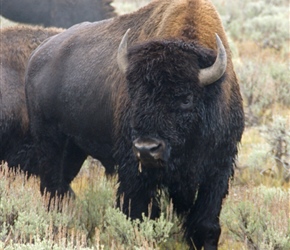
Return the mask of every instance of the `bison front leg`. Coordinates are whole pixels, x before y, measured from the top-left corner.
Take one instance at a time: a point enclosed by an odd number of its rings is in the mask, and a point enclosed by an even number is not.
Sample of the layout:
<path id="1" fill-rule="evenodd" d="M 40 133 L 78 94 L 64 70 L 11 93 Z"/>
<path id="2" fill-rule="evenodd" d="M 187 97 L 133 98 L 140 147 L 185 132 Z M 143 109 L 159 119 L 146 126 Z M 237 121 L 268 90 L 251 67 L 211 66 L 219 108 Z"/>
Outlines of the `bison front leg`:
<path id="1" fill-rule="evenodd" d="M 68 194 L 72 196 L 74 191 L 70 188 L 70 184 L 79 171 L 84 160 L 85 160 L 86 156 L 70 139 L 63 135 L 59 133 L 54 133 L 58 136 L 52 136 L 51 137 L 52 133 L 50 133 L 50 137 L 46 136 L 42 136 L 41 140 L 39 140 L 38 147 L 38 151 L 40 170 L 40 187 L 42 195 L 46 192 L 50 195 L 49 204 L 49 208 L 51 205 L 51 203 L 56 195 L 61 201 L 64 195 Z"/>
<path id="2" fill-rule="evenodd" d="M 190 249 L 199 250 L 204 246 L 204 250 L 216 250 L 218 245 L 219 238 L 221 231 L 219 220 L 220 213 L 223 199 L 226 195 L 228 191 L 228 181 L 231 175 L 231 170 L 230 173 L 223 173 L 217 170 L 216 172 L 212 169 L 212 175 L 205 178 L 203 183 L 197 184 L 195 185 L 192 179 L 186 179 L 181 183 L 172 183 L 169 187 L 169 195 L 173 202 L 175 211 L 183 219 L 184 236 L 190 246 Z"/>
<path id="3" fill-rule="evenodd" d="M 216 250 L 218 247 L 218 243 L 221 231 L 219 217 L 222 205 L 223 198 L 227 195 L 228 191 L 228 183 L 230 176 L 221 173 L 217 173 L 216 178 L 211 179 L 200 185 L 198 189 L 197 197 L 194 204 L 185 218 L 183 226 L 185 230 L 185 237 L 192 249 L 196 249 L 198 250 L 204 247 L 204 250 Z"/>

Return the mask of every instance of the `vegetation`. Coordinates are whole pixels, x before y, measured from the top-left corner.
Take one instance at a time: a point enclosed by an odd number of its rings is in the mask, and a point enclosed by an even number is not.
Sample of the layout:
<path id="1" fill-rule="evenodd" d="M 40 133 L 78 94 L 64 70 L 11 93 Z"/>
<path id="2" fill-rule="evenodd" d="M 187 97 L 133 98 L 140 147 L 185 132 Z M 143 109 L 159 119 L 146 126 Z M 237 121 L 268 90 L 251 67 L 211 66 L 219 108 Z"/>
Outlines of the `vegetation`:
<path id="1" fill-rule="evenodd" d="M 230 40 L 235 68 L 240 81 L 246 115 L 246 129 L 241 143 L 235 178 L 231 184 L 230 194 L 225 201 L 221 215 L 222 231 L 220 242 L 220 249 L 250 249 L 283 250 L 290 249 L 290 191 L 289 187 L 290 169 L 290 129 L 289 32 L 289 9 L 287 0 L 239 0 L 233 1 L 213 0 L 221 16 Z M 32 177 L 27 180 L 22 173 L 11 173 L 3 162 L 0 173 L 0 249 L 132 249 L 136 250 L 151 249 L 185 249 L 185 244 L 182 239 L 182 233 L 179 220 L 172 212 L 172 204 L 163 201 L 162 215 L 159 220 L 153 221 L 144 217 L 144 222 L 128 220 L 115 206 L 116 179 L 107 180 L 104 176 L 103 170 L 93 159 L 88 159 L 72 185 L 77 195 L 77 200 L 65 200 L 61 213 L 55 210 L 46 211 L 47 198 L 39 196 L 39 179 Z M 114 4 L 119 13 L 129 12 L 149 2 L 149 0 L 115 0 Z M 11 23 L 6 20 L 0 19 L 1 27 Z"/>
<path id="2" fill-rule="evenodd" d="M 3 164 L 0 171 L 0 249 L 90 249 L 157 249 L 162 246 L 166 249 L 178 249 L 178 245 L 182 245 L 178 220 L 173 214 L 172 204 L 167 205 L 158 220 L 151 220 L 144 216 L 142 222 L 138 220 L 132 221 L 125 216 L 122 212 L 114 207 L 116 185 L 114 180 L 107 180 L 104 175 L 104 169 L 94 163 L 95 161 L 90 159 L 74 182 L 73 187 L 77 194 L 78 199 L 72 200 L 65 197 L 61 211 L 53 207 L 47 212 L 48 197 L 41 197 L 39 190 L 39 181 L 35 176 L 28 179 L 23 173 L 10 171 L 7 165 Z"/>
<path id="3" fill-rule="evenodd" d="M 289 205 L 289 198 L 290 192 L 280 187 L 267 187 L 263 185 L 259 185 L 261 186 L 248 188 L 242 187 L 236 187 L 232 189 L 232 193 L 225 202 L 221 216 L 221 220 L 224 226 L 225 234 L 231 235 L 230 240 L 226 243 L 230 247 L 231 243 L 235 245 L 231 249 L 272 250 L 276 249 L 283 250 L 290 249 L 290 228 Z"/>

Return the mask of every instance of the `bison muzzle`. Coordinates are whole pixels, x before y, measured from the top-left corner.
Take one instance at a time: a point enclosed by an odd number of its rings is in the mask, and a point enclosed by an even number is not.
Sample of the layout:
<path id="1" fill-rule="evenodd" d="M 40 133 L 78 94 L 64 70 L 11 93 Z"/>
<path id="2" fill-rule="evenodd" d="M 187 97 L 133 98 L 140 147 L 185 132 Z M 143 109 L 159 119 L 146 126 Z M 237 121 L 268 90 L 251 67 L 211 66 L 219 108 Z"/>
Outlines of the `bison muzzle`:
<path id="1" fill-rule="evenodd" d="M 163 162 L 166 164 L 170 155 L 170 149 L 169 149 L 164 141 L 159 139 L 153 138 L 137 138 L 137 139 L 133 141 L 133 147 L 134 153 L 137 158 L 143 166 L 150 167 L 161 167 Z"/>

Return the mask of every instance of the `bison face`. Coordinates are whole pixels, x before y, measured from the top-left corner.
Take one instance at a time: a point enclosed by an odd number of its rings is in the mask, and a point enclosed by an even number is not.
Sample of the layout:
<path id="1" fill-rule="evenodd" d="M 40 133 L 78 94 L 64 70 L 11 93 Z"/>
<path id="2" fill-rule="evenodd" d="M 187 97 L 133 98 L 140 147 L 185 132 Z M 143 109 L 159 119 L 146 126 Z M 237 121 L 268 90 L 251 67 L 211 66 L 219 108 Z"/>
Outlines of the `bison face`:
<path id="1" fill-rule="evenodd" d="M 179 40 L 164 40 L 160 41 L 153 41 L 134 46 L 127 51 L 124 41 L 120 44 L 118 57 L 118 61 L 120 68 L 126 75 L 129 100 L 130 105 L 129 110 L 132 148 L 137 160 L 145 167 L 174 167 L 182 159 L 188 159 L 187 154 L 190 154 L 195 145 L 195 138 L 198 136 L 199 126 L 201 126 L 204 109 L 204 100 L 203 96 L 209 81 L 216 81 L 217 75 L 212 73 L 212 67 L 217 67 L 215 61 L 216 55 L 214 51 L 203 48 L 197 44 L 189 43 Z M 223 75 L 225 69 L 221 69 Z M 207 77 L 203 75 L 211 74 Z M 202 70 L 199 68 L 207 68 Z"/>
<path id="2" fill-rule="evenodd" d="M 170 72 L 170 65 L 158 63 L 158 67 L 153 64 L 149 74 L 148 69 L 145 64 L 140 64 L 136 69 L 132 68 L 132 72 L 128 74 L 127 81 L 130 100 L 130 117 L 131 139 L 134 154 L 144 167 L 162 167 L 167 166 L 171 158 L 181 157 L 191 145 L 194 137 L 194 132 L 202 116 L 203 104 L 201 100 L 203 93 L 203 88 L 195 84 L 198 80 L 197 78 L 186 79 L 182 73 L 183 69 L 181 67 L 179 70 Z M 144 65 L 143 73 L 139 66 Z M 141 71 L 135 74 L 137 68 Z M 183 78 L 178 79 L 180 74 Z"/>

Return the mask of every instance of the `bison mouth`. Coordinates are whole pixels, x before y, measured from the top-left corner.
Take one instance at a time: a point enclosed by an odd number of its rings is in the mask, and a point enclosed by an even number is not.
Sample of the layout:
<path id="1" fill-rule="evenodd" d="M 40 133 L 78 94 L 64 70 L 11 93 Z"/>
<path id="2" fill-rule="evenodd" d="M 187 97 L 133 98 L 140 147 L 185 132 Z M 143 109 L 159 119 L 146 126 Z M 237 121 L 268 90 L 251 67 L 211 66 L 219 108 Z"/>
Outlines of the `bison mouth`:
<path id="1" fill-rule="evenodd" d="M 170 150 L 166 143 L 163 140 L 155 138 L 147 138 L 149 137 L 143 138 L 140 137 L 133 141 L 133 151 L 136 157 L 139 162 L 139 171 L 141 171 L 142 167 L 151 168 L 162 168 L 166 166 L 170 155 Z"/>

